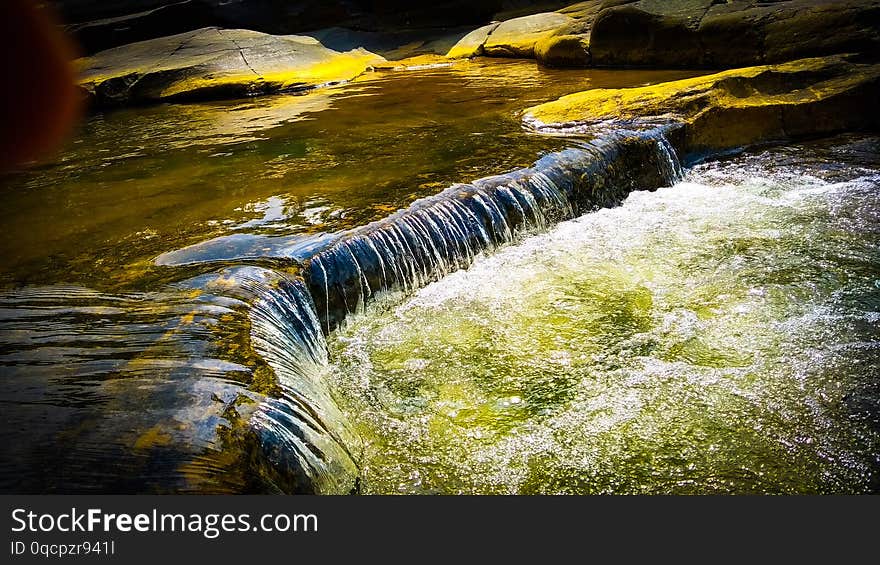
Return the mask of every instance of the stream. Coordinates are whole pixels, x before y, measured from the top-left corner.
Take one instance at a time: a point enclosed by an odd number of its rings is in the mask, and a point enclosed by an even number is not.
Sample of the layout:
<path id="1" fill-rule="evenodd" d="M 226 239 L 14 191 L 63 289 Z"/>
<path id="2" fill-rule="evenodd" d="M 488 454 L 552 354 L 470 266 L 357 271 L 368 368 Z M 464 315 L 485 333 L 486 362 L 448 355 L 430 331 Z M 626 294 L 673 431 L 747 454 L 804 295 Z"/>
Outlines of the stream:
<path id="1" fill-rule="evenodd" d="M 547 136 L 523 130 L 520 110 L 586 88 L 637 86 L 698 75 L 693 71 L 547 70 L 529 61 L 474 61 L 439 68 L 371 73 L 355 81 L 304 94 L 198 104 L 171 104 L 91 115 L 56 158 L 0 179 L 5 193 L 0 247 L 0 492 L 566 493 L 860 493 L 880 490 L 880 406 L 878 402 L 880 294 L 880 139 L 847 136 L 749 152 L 683 168 L 662 133 L 623 132 L 606 138 Z"/>

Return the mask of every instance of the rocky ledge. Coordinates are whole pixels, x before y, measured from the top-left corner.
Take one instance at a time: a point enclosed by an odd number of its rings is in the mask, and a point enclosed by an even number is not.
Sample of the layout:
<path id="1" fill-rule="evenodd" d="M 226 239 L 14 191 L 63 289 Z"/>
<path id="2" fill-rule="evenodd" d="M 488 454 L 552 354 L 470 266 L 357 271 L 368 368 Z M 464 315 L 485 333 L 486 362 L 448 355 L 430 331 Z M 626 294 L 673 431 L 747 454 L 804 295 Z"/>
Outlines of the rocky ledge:
<path id="1" fill-rule="evenodd" d="M 552 12 L 529 15 L 481 27 L 465 37 L 446 54 L 454 58 L 480 56 L 534 57 L 543 64 L 551 66 L 634 66 L 723 68 L 781 62 L 801 58 L 848 52 L 880 54 L 880 0 L 779 0 L 771 2 L 751 0 L 589 0 Z"/>
<path id="2" fill-rule="evenodd" d="M 621 89 L 596 89 L 573 94 L 530 108 L 525 112 L 524 121 L 529 127 L 543 131 L 568 132 L 587 132 L 610 127 L 668 124 L 680 124 L 674 143 L 680 151 L 689 156 L 717 152 L 763 142 L 780 141 L 844 131 L 880 128 L 880 115 L 874 110 L 880 95 L 880 64 L 857 63 L 851 55 L 804 59 L 782 64 L 749 67 L 645 87 Z"/>
<path id="3" fill-rule="evenodd" d="M 81 86 L 98 107 L 163 101 L 237 97 L 282 91 L 307 89 L 324 84 L 350 80 L 375 65 L 386 62 L 383 57 L 362 49 L 341 52 L 328 49 L 315 39 L 307 36 L 276 36 L 253 31 L 236 29 L 204 28 L 184 33 L 135 43 L 106 50 L 78 61 Z"/>

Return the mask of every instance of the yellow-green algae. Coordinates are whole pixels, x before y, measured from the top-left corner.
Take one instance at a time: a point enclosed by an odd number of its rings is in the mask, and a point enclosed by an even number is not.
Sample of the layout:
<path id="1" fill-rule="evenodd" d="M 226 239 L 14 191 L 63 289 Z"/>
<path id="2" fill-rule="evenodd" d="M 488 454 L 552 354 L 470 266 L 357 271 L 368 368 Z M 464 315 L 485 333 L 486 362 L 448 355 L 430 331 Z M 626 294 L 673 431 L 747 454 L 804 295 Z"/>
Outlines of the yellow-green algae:
<path id="1" fill-rule="evenodd" d="M 868 127 L 878 121 L 873 108 L 880 93 L 880 65 L 857 64 L 845 55 L 804 59 L 778 65 L 768 65 L 729 70 L 709 75 L 636 88 L 596 89 L 569 95 L 525 110 L 526 118 L 540 127 L 621 120 L 667 119 L 685 124 L 685 144 L 688 151 L 722 150 L 763 141 Z"/>
<path id="2" fill-rule="evenodd" d="M 80 75 L 80 86 L 101 104 L 153 101 L 184 98 L 204 98 L 237 97 L 249 94 L 308 88 L 352 79 L 384 61 L 383 57 L 362 49 L 340 52 L 329 49 L 313 38 L 306 36 L 277 36 L 246 30 L 205 28 L 186 33 L 139 42 L 107 50 L 76 62 Z"/>

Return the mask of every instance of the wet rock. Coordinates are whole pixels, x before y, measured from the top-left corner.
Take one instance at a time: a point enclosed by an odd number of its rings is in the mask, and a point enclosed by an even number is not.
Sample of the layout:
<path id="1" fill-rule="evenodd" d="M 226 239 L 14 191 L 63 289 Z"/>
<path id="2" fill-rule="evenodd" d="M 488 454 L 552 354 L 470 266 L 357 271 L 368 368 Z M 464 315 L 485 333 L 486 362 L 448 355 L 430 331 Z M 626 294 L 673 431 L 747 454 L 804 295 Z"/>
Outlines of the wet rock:
<path id="1" fill-rule="evenodd" d="M 274 36 L 247 30 L 205 28 L 190 32 L 136 43 L 108 50 L 78 61 L 81 72 L 80 84 L 99 106 L 107 106 L 176 100 L 236 97 L 288 90 L 301 90 L 354 78 L 384 58 L 362 49 L 340 52 L 328 49 L 315 39 L 304 36 Z"/>
<path id="2" fill-rule="evenodd" d="M 379 63 L 375 65 L 375 70 L 390 70 L 397 71 L 418 70 L 452 66 L 456 63 L 441 55 L 431 54 L 424 54 L 411 57 Z"/>
<path id="3" fill-rule="evenodd" d="M 689 154 L 714 152 L 762 142 L 783 140 L 848 130 L 875 129 L 880 126 L 880 118 L 874 110 L 880 91 L 880 65 L 855 63 L 851 57 L 832 56 L 823 58 L 810 58 L 777 65 L 750 67 L 645 87 L 624 89 L 597 89 L 569 95 L 527 110 L 525 120 L 541 130 L 588 129 L 610 122 L 678 122 L 684 125 L 680 149 Z"/>

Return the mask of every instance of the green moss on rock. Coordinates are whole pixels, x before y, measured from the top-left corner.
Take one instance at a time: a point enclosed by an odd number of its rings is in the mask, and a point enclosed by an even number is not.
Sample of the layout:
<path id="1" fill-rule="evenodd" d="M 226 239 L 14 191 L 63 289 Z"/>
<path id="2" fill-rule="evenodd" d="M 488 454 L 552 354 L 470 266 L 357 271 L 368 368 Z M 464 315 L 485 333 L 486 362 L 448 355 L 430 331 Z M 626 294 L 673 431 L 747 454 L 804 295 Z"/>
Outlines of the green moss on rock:
<path id="1" fill-rule="evenodd" d="M 684 124 L 683 148 L 687 153 L 716 151 L 762 142 L 829 133 L 837 131 L 880 127 L 880 120 L 873 108 L 880 97 L 880 64 L 856 64 L 844 55 L 800 60 L 778 65 L 750 67 L 644 87 L 620 89 L 597 89 L 573 94 L 526 110 L 526 120 L 540 128 L 558 128 L 581 124 L 593 124 L 616 120 L 629 121 L 666 121 Z"/>

